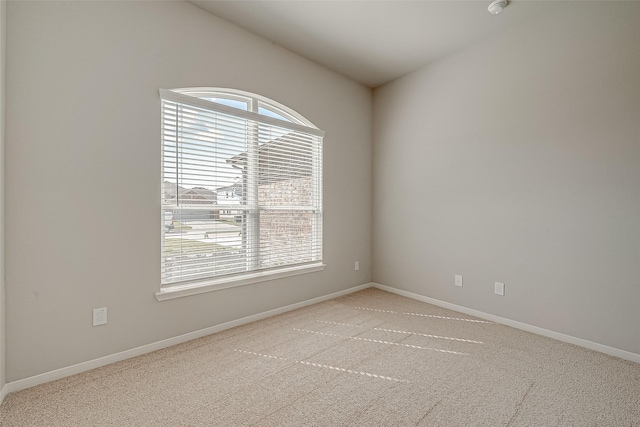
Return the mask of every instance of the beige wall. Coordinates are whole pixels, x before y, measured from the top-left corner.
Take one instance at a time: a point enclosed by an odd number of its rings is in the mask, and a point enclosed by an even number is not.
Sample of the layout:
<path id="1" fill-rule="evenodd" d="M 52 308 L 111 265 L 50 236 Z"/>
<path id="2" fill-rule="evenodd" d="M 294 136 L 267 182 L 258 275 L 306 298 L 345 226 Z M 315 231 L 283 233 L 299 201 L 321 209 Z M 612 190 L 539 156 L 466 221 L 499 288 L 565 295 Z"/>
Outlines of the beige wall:
<path id="1" fill-rule="evenodd" d="M 371 91 L 183 2 L 11 2 L 8 7 L 6 179 L 7 269 L 7 379 L 11 381 L 60 368 L 369 282 L 371 278 Z M 327 132 L 324 147 L 324 253 L 327 266 L 325 271 L 158 303 L 153 295 L 160 287 L 160 107 L 158 89 L 192 86 L 230 87 L 262 94 L 294 109 Z M 91 327 L 92 308 L 108 306 L 109 324 L 101 327 Z M 354 260 L 360 260 L 361 270 L 353 271 Z"/>
<path id="2" fill-rule="evenodd" d="M 640 174 L 640 2 L 569 2 L 557 7 L 553 13 L 447 58 L 374 91 L 374 281 L 386 285 L 599 343 L 640 354 Z M 495 280 L 507 284 L 504 298 L 492 294 Z M 464 288 L 453 287 L 454 274 L 464 274 Z"/>
<path id="3" fill-rule="evenodd" d="M 6 383 L 5 376 L 5 358 L 6 354 L 5 347 L 5 282 L 4 243 L 5 239 L 4 222 L 4 167 L 5 127 L 5 86 L 6 42 L 6 0 L 0 0 L 0 391 Z"/>

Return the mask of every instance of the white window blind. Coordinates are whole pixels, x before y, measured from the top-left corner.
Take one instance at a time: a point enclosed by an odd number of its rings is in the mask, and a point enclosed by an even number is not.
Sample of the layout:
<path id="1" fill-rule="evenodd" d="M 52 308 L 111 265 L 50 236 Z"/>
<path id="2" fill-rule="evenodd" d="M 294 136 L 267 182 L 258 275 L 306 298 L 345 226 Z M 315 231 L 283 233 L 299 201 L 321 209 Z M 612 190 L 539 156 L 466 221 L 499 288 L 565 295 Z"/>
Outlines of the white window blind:
<path id="1" fill-rule="evenodd" d="M 285 110 L 278 104 L 271 105 L 263 98 L 246 96 L 247 110 L 235 108 L 226 103 L 216 102 L 220 94 L 201 98 L 161 89 L 162 109 L 162 232 L 161 268 L 162 286 L 166 287 L 244 274 L 250 272 L 276 270 L 280 268 L 322 262 L 322 131 L 307 124 L 303 118 L 294 121 L 297 113 Z"/>

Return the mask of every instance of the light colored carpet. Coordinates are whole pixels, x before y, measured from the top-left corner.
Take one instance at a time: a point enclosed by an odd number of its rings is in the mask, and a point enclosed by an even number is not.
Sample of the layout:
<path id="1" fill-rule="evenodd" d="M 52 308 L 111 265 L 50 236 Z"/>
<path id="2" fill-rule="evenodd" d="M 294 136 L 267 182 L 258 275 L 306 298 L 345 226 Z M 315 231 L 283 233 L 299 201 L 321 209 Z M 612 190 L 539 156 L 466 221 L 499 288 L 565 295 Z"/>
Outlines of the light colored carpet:
<path id="1" fill-rule="evenodd" d="M 359 426 L 640 426 L 640 365 L 374 289 L 367 290 L 308 307 L 6 396 L 0 411 L 0 426 L 11 426 Z"/>

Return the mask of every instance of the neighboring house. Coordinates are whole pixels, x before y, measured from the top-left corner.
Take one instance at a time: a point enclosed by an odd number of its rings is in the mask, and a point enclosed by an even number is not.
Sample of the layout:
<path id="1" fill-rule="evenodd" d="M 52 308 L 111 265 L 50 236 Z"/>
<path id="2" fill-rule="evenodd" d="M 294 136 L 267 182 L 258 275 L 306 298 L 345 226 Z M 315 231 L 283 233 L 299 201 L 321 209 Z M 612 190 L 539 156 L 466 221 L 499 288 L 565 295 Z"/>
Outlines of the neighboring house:
<path id="1" fill-rule="evenodd" d="M 259 146 L 258 151 L 258 203 L 261 208 L 260 221 L 260 244 L 266 254 L 270 254 L 260 259 L 262 269 L 289 263 L 311 261 L 311 259 L 303 259 L 292 249 L 309 245 L 313 240 L 311 236 L 314 231 L 314 221 L 319 221 L 312 209 L 302 210 L 296 207 L 313 205 L 313 193 L 312 189 L 313 165 L 309 159 L 312 148 L 311 144 L 307 147 L 287 134 Z M 247 182 L 247 153 L 243 152 L 227 160 L 227 163 L 242 171 L 242 184 Z M 289 215 L 282 215 L 282 210 L 276 215 L 271 214 L 268 208 L 262 210 L 263 207 L 291 208 Z M 223 191 L 230 187 L 224 187 L 216 190 Z M 238 187 L 242 190 L 243 186 L 237 183 Z"/>
<path id="2" fill-rule="evenodd" d="M 179 195 L 180 200 L 185 203 L 190 204 L 216 204 L 217 198 L 217 193 L 202 187 L 195 187 L 191 189 L 180 188 Z"/>
<path id="3" fill-rule="evenodd" d="M 174 214 L 180 214 L 173 219 L 180 221 L 191 221 L 217 219 L 219 218 L 219 213 L 217 207 L 217 193 L 203 187 L 185 188 L 169 181 L 163 182 L 163 205 L 175 205 L 177 199 L 179 204 L 196 205 L 211 205 L 213 209 L 180 209 L 180 211 L 174 210 Z"/>
<path id="4" fill-rule="evenodd" d="M 162 203 L 163 205 L 176 203 L 175 202 L 179 190 L 185 190 L 176 184 L 165 180 L 162 184 Z"/>
<path id="5" fill-rule="evenodd" d="M 236 219 L 235 216 L 239 213 L 235 213 L 230 208 L 234 205 L 243 205 L 243 187 L 241 182 L 238 179 L 234 184 L 227 186 L 216 188 L 217 198 L 217 203 L 219 207 L 220 219 Z M 225 208 L 229 206 L 229 210 Z"/>
<path id="6" fill-rule="evenodd" d="M 308 161 L 304 160 L 304 156 L 295 156 L 301 149 L 300 144 L 293 138 L 289 138 L 288 134 L 261 145 L 258 150 L 259 185 L 295 178 L 310 178 L 312 175 L 312 165 Z M 247 153 L 243 152 L 227 160 L 228 164 L 243 171 L 243 176 L 247 162 Z M 280 167 L 274 163 L 273 159 L 278 158 L 283 159 L 283 153 L 289 153 L 289 157 Z"/>
<path id="7" fill-rule="evenodd" d="M 309 160 L 309 154 L 307 150 L 311 150 L 311 145 L 307 148 L 288 135 L 278 138 L 261 145 L 258 150 L 258 204 L 266 206 L 308 206 L 312 205 L 310 188 L 312 184 L 313 165 Z M 243 152 L 227 160 L 227 163 L 242 171 L 242 183 L 247 179 L 247 153 Z M 240 196 L 242 196 L 242 185 L 237 183 L 233 185 L 240 189 Z"/>

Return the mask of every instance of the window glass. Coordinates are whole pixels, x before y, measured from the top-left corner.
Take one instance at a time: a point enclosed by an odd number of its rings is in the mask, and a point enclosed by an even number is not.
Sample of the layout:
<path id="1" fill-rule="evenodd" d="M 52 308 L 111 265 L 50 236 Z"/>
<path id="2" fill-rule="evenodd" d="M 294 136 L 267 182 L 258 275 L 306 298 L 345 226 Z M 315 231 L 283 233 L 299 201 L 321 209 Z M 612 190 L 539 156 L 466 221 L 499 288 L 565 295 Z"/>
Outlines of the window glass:
<path id="1" fill-rule="evenodd" d="M 248 102 L 234 99 L 221 98 L 209 97 L 202 97 L 200 98 L 206 100 L 214 102 L 247 111 L 248 109 Z"/>
<path id="2" fill-rule="evenodd" d="M 258 110 L 259 114 L 275 118 L 286 121 L 292 121 L 291 119 L 286 117 L 280 113 L 277 112 L 272 109 L 267 108 L 261 105 Z"/>

